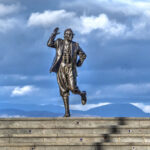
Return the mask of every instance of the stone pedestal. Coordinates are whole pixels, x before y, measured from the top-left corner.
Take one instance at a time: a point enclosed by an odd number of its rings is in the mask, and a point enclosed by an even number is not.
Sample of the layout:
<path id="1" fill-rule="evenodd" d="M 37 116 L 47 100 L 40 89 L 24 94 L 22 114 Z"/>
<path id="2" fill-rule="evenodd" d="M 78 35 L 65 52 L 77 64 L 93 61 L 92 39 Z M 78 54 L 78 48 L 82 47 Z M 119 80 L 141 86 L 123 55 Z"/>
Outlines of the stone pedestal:
<path id="1" fill-rule="evenodd" d="M 150 150 L 150 118 L 99 118 L 101 117 L 95 118 L 86 118 L 0 118 L 0 150 Z"/>

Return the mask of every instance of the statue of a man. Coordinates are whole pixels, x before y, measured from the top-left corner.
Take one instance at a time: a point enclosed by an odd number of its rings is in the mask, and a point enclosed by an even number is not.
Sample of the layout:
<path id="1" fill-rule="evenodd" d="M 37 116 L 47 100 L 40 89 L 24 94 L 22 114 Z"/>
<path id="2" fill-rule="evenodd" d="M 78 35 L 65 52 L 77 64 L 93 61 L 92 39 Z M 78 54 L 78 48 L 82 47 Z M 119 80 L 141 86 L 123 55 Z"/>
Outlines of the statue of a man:
<path id="1" fill-rule="evenodd" d="M 57 74 L 57 81 L 59 85 L 60 93 L 63 99 L 65 108 L 65 113 L 64 117 L 70 117 L 69 102 L 69 91 L 70 91 L 75 94 L 77 94 L 81 96 L 81 101 L 83 105 L 85 105 L 87 100 L 85 91 L 80 91 L 77 85 L 76 76 L 77 78 L 77 74 L 76 65 L 77 67 L 81 66 L 86 57 L 86 55 L 80 47 L 79 44 L 73 41 L 72 41 L 74 34 L 71 28 L 65 30 L 64 33 L 64 39 L 57 38 L 59 39 L 55 40 L 56 35 L 60 33 L 58 33 L 59 27 L 55 28 L 49 39 L 47 43 L 48 47 L 51 47 L 56 49 L 56 55 L 54 59 L 54 61 L 51 68 L 50 67 L 50 72 L 56 72 Z M 79 60 L 78 58 L 79 55 Z"/>

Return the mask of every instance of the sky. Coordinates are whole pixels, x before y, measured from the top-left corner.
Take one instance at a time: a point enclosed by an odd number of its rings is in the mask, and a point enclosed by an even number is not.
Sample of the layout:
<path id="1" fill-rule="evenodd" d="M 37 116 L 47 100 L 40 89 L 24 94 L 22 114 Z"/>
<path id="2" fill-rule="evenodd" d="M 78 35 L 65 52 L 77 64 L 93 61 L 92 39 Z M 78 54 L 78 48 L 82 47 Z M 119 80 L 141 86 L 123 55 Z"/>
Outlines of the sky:
<path id="1" fill-rule="evenodd" d="M 0 104 L 4 103 L 13 104 L 34 104 L 43 105 L 54 104 L 60 106 L 64 105 L 60 96 L 55 73 L 49 73 L 49 69 L 53 61 L 55 54 L 55 49 L 47 47 L 47 42 L 55 27 L 59 27 L 60 33 L 56 38 L 63 38 L 63 33 L 66 28 L 71 28 L 75 34 L 73 41 L 80 43 L 79 44 L 86 54 L 87 57 L 82 67 L 78 68 L 78 85 L 81 90 L 87 91 L 87 96 L 88 102 L 86 107 L 82 108 L 80 97 L 76 95 L 70 94 L 70 99 L 71 109 L 76 110 L 82 109 L 87 110 L 99 106 L 106 105 L 112 103 L 124 103 L 131 104 L 139 108 L 145 112 L 150 113 L 150 43 L 150 0 L 83 0 L 43 0 L 0 0 L 0 80 Z"/>

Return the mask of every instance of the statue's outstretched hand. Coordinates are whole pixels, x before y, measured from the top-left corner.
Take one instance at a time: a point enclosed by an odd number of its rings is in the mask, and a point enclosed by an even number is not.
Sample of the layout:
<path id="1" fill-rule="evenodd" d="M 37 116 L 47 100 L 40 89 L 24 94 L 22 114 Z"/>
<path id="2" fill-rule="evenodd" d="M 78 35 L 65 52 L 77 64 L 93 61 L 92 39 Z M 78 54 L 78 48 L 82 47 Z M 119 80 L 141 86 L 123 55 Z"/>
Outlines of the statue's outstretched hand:
<path id="1" fill-rule="evenodd" d="M 60 34 L 58 31 L 59 29 L 60 28 L 56 27 L 53 32 L 54 35 Z"/>

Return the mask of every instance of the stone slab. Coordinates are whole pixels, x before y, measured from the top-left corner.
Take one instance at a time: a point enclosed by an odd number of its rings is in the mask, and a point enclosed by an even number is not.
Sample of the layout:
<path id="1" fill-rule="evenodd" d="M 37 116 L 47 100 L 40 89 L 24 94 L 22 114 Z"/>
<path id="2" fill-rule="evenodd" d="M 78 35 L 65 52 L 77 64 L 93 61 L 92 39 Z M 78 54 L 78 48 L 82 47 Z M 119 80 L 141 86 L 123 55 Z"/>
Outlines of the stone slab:
<path id="1" fill-rule="evenodd" d="M 119 125 L 121 119 L 123 123 L 124 121 L 124 127 L 139 128 L 150 128 L 150 118 L 104 118 L 99 117 L 95 118 L 76 118 L 70 117 L 72 118 L 0 118 L 0 129 L 11 128 L 46 128 L 44 129 L 51 128 L 101 128 L 101 126 L 104 126 Z"/>

